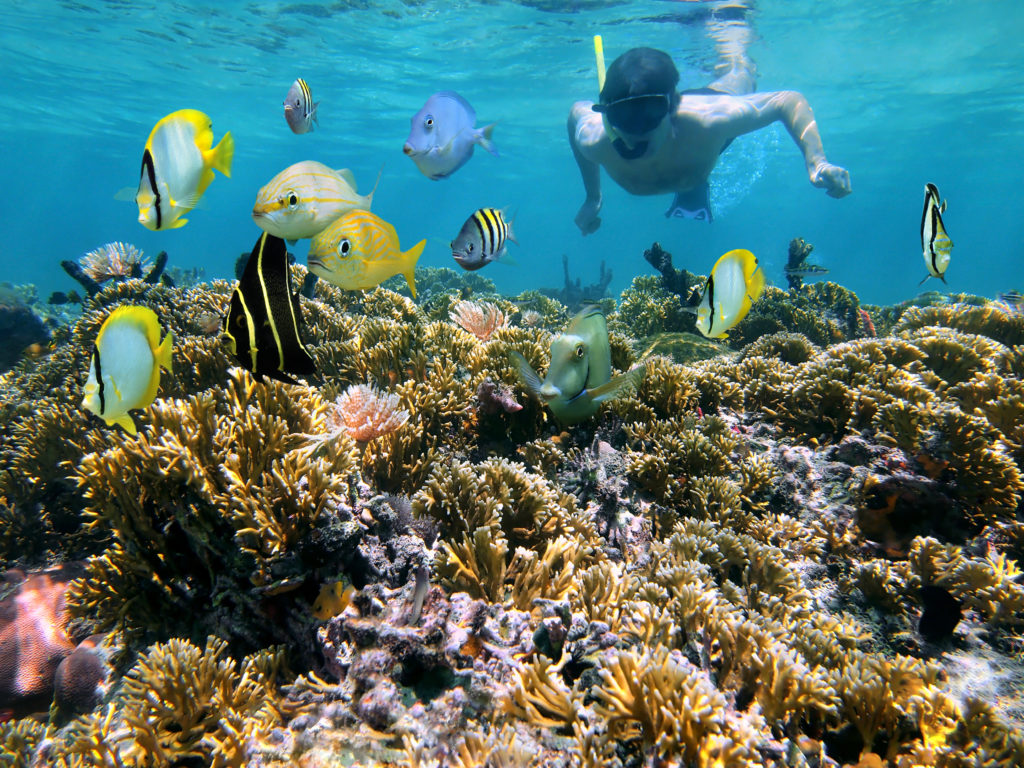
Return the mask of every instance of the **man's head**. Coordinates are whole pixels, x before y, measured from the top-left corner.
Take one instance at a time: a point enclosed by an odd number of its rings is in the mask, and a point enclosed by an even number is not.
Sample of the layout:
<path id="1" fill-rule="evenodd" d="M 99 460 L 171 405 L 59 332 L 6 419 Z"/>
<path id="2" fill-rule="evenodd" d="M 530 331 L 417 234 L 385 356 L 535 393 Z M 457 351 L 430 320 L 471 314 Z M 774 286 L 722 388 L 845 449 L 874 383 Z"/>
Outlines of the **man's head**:
<path id="1" fill-rule="evenodd" d="M 602 113 L 609 132 L 614 138 L 613 143 L 619 154 L 628 159 L 638 157 L 644 153 L 653 133 L 669 113 L 675 109 L 678 98 L 676 88 L 679 78 L 678 71 L 668 54 L 655 49 L 642 47 L 632 49 L 617 57 L 608 68 L 598 104 L 593 105 L 593 110 Z"/>

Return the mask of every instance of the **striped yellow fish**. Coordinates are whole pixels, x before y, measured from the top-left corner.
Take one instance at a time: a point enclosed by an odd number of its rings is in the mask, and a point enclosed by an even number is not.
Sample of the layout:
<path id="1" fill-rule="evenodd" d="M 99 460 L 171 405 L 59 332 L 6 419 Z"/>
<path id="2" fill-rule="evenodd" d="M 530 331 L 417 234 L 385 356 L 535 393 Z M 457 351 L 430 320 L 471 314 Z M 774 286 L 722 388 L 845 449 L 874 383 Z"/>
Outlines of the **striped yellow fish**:
<path id="1" fill-rule="evenodd" d="M 455 261 L 466 270 L 474 271 L 503 256 L 506 250 L 506 241 L 517 242 L 512 230 L 511 221 L 507 221 L 503 210 L 492 208 L 481 208 L 474 212 L 466 221 L 456 238 L 451 243 L 452 255 Z"/>
<path id="2" fill-rule="evenodd" d="M 252 215 L 257 225 L 270 234 L 293 242 L 298 239 L 312 237 L 320 232 L 329 224 L 351 209 L 370 209 L 374 191 L 365 196 L 357 194 L 355 178 L 349 169 L 334 170 L 316 161 L 302 161 L 291 166 L 278 174 L 258 192 Z"/>
<path id="3" fill-rule="evenodd" d="M 953 244 L 946 231 L 942 217 L 946 207 L 946 201 L 940 202 L 940 194 L 935 184 L 926 183 L 925 194 L 921 225 L 921 239 L 923 255 L 928 274 L 921 280 L 922 284 L 930 277 L 937 277 L 945 283 L 944 275 L 949 265 Z"/>
<path id="4" fill-rule="evenodd" d="M 308 265 L 311 272 L 337 286 L 351 290 L 373 288 L 391 276 L 398 274 L 404 275 L 414 299 L 416 295 L 414 276 L 415 266 L 425 246 L 426 240 L 422 240 L 406 252 L 401 252 L 397 234 L 393 226 L 376 215 L 361 209 L 352 209 L 312 238 L 308 255 Z"/>

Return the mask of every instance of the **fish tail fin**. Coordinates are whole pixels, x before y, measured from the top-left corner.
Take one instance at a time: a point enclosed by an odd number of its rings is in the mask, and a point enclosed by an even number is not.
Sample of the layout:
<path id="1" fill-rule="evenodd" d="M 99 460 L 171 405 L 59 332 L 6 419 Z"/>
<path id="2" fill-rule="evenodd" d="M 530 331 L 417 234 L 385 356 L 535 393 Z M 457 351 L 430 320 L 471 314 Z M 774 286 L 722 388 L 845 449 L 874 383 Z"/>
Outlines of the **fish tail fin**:
<path id="1" fill-rule="evenodd" d="M 498 151 L 491 139 L 492 135 L 497 123 L 493 123 L 477 130 L 475 136 L 475 141 L 483 148 L 495 157 L 501 157 Z"/>
<path id="2" fill-rule="evenodd" d="M 170 224 L 163 227 L 165 229 L 174 229 L 182 227 L 186 225 L 189 219 L 183 218 L 179 218 Z"/>
<path id="3" fill-rule="evenodd" d="M 225 133 L 220 142 L 210 151 L 209 164 L 230 179 L 235 147 L 234 139 L 230 131 Z"/>
<path id="4" fill-rule="evenodd" d="M 318 116 L 318 109 L 320 102 L 315 102 L 312 109 L 311 114 L 312 121 L 316 123 L 317 127 L 319 125 Z"/>
<path id="5" fill-rule="evenodd" d="M 402 259 L 407 265 L 403 274 L 406 279 L 413 298 L 416 299 L 415 274 L 415 267 L 425 247 L 427 241 L 424 239 L 402 254 Z"/>
<path id="6" fill-rule="evenodd" d="M 132 436 L 137 435 L 137 428 L 132 418 L 127 414 L 123 414 L 120 416 L 107 420 L 107 424 L 110 425 L 116 424 L 120 426 Z"/>
<path id="7" fill-rule="evenodd" d="M 539 394 L 542 384 L 541 380 L 539 376 L 522 354 L 517 351 L 511 351 L 509 354 L 510 360 L 514 367 L 521 382 L 535 398 L 539 398 Z"/>
<path id="8" fill-rule="evenodd" d="M 172 331 L 168 331 L 162 342 L 156 350 L 154 355 L 159 366 L 172 373 L 172 357 L 174 336 Z"/>
<path id="9" fill-rule="evenodd" d="M 513 229 L 513 224 L 518 213 L 518 211 L 510 216 L 508 215 L 509 207 L 506 207 L 501 210 L 503 220 L 505 221 L 507 228 L 506 240 L 507 239 L 518 244 L 518 242 Z"/>

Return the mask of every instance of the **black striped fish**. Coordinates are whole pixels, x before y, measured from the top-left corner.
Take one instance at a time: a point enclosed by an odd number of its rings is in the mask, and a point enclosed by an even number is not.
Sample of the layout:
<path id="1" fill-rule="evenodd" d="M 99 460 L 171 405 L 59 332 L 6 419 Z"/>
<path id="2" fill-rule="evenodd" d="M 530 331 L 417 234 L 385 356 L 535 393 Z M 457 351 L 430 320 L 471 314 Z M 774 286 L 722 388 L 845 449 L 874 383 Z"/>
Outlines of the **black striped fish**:
<path id="1" fill-rule="evenodd" d="M 932 183 L 926 183 L 924 203 L 921 225 L 921 240 L 924 259 L 928 273 L 921 282 L 925 282 L 930 277 L 937 277 L 945 283 L 944 274 L 948 267 L 953 244 L 946 232 L 941 215 L 946 210 L 946 201 L 941 202 L 938 188 Z"/>
<path id="2" fill-rule="evenodd" d="M 315 373 L 315 365 L 302 340 L 302 315 L 297 293 L 291 292 L 288 258 L 284 240 L 263 232 L 251 253 L 239 282 L 232 294 L 223 330 L 223 337 L 232 355 L 248 370 L 260 378 L 265 375 L 286 383 L 298 383 L 286 373 L 305 375 Z"/>
<path id="3" fill-rule="evenodd" d="M 315 120 L 318 126 L 317 110 L 319 102 L 314 103 L 309 86 L 304 79 L 298 78 L 294 82 L 288 92 L 283 104 L 285 117 L 291 130 L 296 134 L 302 134 L 313 131 L 313 124 Z"/>
<path id="4" fill-rule="evenodd" d="M 465 222 L 456 238 L 451 243 L 452 255 L 456 262 L 466 270 L 475 271 L 504 255 L 507 240 L 517 242 L 513 233 L 511 221 L 506 221 L 504 211 L 493 208 L 481 208 L 474 212 Z"/>

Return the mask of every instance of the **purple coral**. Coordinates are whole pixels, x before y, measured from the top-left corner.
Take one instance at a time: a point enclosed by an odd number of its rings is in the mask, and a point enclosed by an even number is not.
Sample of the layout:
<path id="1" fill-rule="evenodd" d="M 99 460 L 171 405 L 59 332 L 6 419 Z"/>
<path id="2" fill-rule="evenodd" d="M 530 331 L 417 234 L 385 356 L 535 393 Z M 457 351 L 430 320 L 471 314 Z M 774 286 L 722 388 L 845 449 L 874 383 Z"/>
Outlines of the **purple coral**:
<path id="1" fill-rule="evenodd" d="M 521 410 L 523 406 L 517 402 L 513 393 L 507 386 L 495 382 L 488 377 L 478 387 L 477 394 L 480 412 L 487 415 L 494 415 L 500 412 L 513 413 Z"/>

